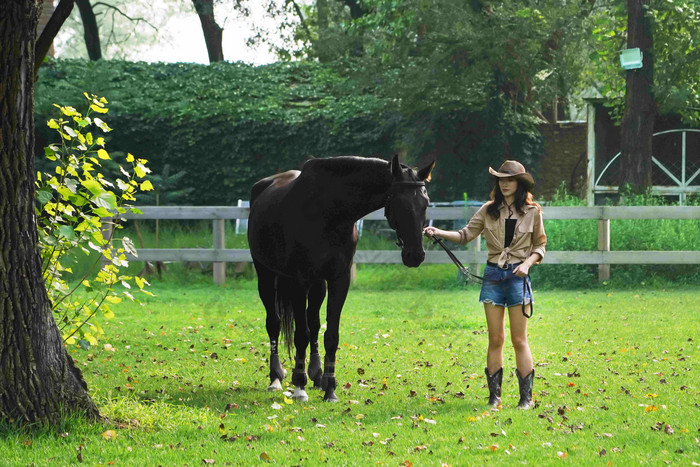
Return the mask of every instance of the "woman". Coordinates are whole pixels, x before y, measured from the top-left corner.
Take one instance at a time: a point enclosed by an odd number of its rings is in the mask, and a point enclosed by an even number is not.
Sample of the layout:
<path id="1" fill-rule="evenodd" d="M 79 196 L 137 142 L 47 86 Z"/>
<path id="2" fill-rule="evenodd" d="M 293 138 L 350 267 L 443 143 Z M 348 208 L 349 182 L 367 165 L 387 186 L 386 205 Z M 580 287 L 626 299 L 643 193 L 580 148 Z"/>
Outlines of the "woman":
<path id="1" fill-rule="evenodd" d="M 517 408 L 528 409 L 532 407 L 532 389 L 534 376 L 533 361 L 527 338 L 527 324 L 533 302 L 529 271 L 532 265 L 541 262 L 545 254 L 546 237 L 543 225 L 541 207 L 533 201 L 531 192 L 535 181 L 520 162 L 507 159 L 497 171 L 489 167 L 489 172 L 494 176 L 496 181 L 490 195 L 490 200 L 483 205 L 464 228 L 458 231 L 447 231 L 432 227 L 424 228 L 424 234 L 431 237 L 436 236 L 462 245 L 474 239 L 483 232 L 488 250 L 488 261 L 483 274 L 484 278 L 479 301 L 484 304 L 489 338 L 486 373 L 489 390 L 489 405 L 495 407 L 501 404 L 502 354 L 505 337 L 505 308 L 508 308 L 511 338 L 516 358 L 516 372 L 519 382 L 520 399 Z"/>

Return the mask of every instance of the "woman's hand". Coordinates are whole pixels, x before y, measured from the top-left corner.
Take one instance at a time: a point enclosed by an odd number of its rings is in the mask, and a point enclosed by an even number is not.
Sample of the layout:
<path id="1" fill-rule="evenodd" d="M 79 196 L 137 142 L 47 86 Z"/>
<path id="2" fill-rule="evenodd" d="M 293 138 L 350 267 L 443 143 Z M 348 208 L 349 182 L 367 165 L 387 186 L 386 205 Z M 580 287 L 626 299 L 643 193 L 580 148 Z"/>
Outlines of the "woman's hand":
<path id="1" fill-rule="evenodd" d="M 430 226 L 429 226 L 423 229 L 423 235 L 424 235 L 431 238 L 437 235 L 440 230 L 434 227 Z"/>
<path id="2" fill-rule="evenodd" d="M 513 272 L 516 276 L 521 277 L 523 278 L 528 276 L 529 275 L 529 271 L 531 264 L 527 261 L 524 262 L 520 264 L 521 265 L 516 266 Z"/>

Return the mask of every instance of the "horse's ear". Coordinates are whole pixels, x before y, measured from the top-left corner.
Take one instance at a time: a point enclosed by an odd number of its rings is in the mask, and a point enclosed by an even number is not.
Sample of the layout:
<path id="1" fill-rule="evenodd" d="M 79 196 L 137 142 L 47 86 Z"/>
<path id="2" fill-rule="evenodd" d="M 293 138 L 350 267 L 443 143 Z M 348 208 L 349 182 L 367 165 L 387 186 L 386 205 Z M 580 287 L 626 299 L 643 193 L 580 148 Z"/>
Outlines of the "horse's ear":
<path id="1" fill-rule="evenodd" d="M 395 154 L 390 163 L 390 169 L 393 176 L 393 177 L 398 179 L 401 175 L 402 173 L 401 166 L 399 160 L 398 154 Z"/>
<path id="2" fill-rule="evenodd" d="M 427 166 L 420 170 L 419 171 L 417 175 L 418 175 L 419 180 L 423 180 L 424 181 L 429 182 L 431 178 L 431 173 L 434 167 L 435 167 L 436 161 L 434 160 Z"/>

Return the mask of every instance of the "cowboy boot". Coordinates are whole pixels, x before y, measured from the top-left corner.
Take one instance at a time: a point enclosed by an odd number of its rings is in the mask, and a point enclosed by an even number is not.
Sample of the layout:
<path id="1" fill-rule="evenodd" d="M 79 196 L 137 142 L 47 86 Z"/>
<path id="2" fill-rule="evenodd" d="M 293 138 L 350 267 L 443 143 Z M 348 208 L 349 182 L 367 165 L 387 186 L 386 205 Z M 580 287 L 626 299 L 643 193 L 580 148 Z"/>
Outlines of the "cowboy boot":
<path id="1" fill-rule="evenodd" d="M 489 391 L 489 400 L 488 405 L 494 407 L 495 407 L 501 404 L 501 389 L 503 370 L 502 368 L 496 371 L 493 375 L 489 375 L 488 368 L 485 368 L 485 374 L 486 374 Z"/>
<path id="2" fill-rule="evenodd" d="M 516 408 L 523 409 L 528 409 L 533 408 L 534 404 L 532 400 L 532 392 L 534 376 L 534 368 L 530 373 L 524 377 L 521 377 L 519 372 L 516 368 L 516 375 L 517 375 L 519 384 L 520 400 Z"/>

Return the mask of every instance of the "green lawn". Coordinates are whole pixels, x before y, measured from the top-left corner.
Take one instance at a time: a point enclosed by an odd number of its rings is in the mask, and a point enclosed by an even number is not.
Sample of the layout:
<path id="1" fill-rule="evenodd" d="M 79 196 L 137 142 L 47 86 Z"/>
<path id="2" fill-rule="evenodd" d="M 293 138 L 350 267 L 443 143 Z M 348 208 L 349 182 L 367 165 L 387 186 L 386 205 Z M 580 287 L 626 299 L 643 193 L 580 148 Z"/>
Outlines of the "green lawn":
<path id="1" fill-rule="evenodd" d="M 700 382 L 698 362 L 700 293 L 697 289 L 617 291 L 536 291 L 536 313 L 530 323 L 530 341 L 536 364 L 534 395 L 537 407 L 529 412 L 514 409 L 518 399 L 512 350 L 506 345 L 503 408 L 499 411 L 486 410 L 487 391 L 483 374 L 487 338 L 477 287 L 447 290 L 351 291 L 342 316 L 337 370 L 339 404 L 323 403 L 321 393 L 310 389 L 308 403 L 293 402 L 281 393 L 268 393 L 267 363 L 269 348 L 264 327 L 265 315 L 252 282 L 232 282 L 226 286 L 157 284 L 151 289 L 157 296 L 140 304 L 120 304 L 99 348 L 71 350 L 83 370 L 92 395 L 110 423 L 90 425 L 74 418 L 56 429 L 29 433 L 14 429 L 2 432 L 3 460 L 10 465 L 67 465 L 82 461 L 88 465 L 259 465 L 267 462 L 282 465 L 456 465 L 514 464 L 547 465 L 568 462 L 578 465 L 690 464 L 700 461 Z"/>

